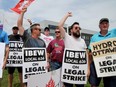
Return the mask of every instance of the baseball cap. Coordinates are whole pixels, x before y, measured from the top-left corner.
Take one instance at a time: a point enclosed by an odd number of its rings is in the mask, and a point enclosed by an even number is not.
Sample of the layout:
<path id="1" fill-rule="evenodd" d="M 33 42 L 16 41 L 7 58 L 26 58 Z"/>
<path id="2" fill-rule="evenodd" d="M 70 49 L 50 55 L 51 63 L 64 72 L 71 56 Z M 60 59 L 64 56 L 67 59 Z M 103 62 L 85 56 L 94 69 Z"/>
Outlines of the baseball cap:
<path id="1" fill-rule="evenodd" d="M 19 27 L 15 26 L 11 29 L 14 30 L 18 30 L 18 28 Z"/>
<path id="2" fill-rule="evenodd" d="M 102 18 L 101 20 L 100 18 L 99 24 L 100 24 L 105 21 L 109 23 L 109 19 L 107 18 Z"/>

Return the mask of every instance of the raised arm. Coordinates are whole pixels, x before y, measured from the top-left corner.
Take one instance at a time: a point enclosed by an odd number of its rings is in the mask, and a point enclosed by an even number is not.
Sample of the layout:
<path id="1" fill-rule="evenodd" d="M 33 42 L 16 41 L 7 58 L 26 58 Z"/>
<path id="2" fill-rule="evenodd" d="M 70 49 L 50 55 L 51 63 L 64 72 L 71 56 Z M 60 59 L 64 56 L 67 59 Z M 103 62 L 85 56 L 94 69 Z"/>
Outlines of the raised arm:
<path id="1" fill-rule="evenodd" d="M 29 19 L 26 20 L 29 22 L 30 26 L 32 25 L 32 21 Z"/>
<path id="2" fill-rule="evenodd" d="M 70 12 L 68 12 L 60 21 L 58 25 L 60 31 L 63 38 L 64 38 L 65 34 L 65 30 L 63 26 L 64 26 L 64 24 L 67 19 L 67 18 L 72 16 L 72 13 Z"/>
<path id="3" fill-rule="evenodd" d="M 23 22 L 24 13 L 28 10 L 27 9 L 25 6 L 23 9 L 22 7 L 22 11 L 20 15 L 19 16 L 17 23 L 18 29 L 19 27 L 19 34 L 22 35 L 23 35 L 24 31 Z"/>

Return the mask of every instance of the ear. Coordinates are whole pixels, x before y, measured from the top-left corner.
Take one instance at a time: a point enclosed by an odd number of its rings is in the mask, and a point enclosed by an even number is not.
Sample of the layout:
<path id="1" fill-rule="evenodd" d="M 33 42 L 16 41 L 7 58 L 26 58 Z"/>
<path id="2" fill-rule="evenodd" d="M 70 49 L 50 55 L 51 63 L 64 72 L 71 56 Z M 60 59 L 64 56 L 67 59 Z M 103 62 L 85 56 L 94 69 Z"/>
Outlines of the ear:
<path id="1" fill-rule="evenodd" d="M 71 31 L 72 34 L 73 29 L 69 30 Z"/>

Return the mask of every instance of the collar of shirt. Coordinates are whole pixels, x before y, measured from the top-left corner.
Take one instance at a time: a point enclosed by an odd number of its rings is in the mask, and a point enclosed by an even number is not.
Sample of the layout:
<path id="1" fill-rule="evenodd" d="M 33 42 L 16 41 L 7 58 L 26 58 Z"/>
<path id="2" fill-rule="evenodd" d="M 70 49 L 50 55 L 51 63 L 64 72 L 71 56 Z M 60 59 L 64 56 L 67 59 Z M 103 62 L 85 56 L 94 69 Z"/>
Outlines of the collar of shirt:
<path id="1" fill-rule="evenodd" d="M 102 37 L 106 37 L 110 35 L 111 33 L 112 32 L 108 32 L 105 36 L 101 35 L 100 31 L 98 35 L 98 36 Z"/>

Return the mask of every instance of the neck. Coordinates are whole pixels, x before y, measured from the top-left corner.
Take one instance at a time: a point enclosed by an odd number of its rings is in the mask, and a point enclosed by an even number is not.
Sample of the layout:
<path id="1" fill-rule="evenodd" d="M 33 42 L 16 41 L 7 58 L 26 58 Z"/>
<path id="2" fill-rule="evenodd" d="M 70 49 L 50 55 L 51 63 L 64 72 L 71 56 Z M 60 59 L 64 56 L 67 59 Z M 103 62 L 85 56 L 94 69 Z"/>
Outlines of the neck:
<path id="1" fill-rule="evenodd" d="M 32 34 L 31 36 L 36 39 L 38 38 L 38 35 Z"/>
<path id="2" fill-rule="evenodd" d="M 79 37 L 81 36 L 77 37 L 73 36 L 75 35 L 70 35 L 75 39 L 81 38 Z"/>
<path id="3" fill-rule="evenodd" d="M 13 33 L 13 35 L 17 35 L 17 33 Z"/>
<path id="4" fill-rule="evenodd" d="M 100 31 L 101 35 L 105 36 L 108 32 L 109 31 L 104 30 L 106 31 L 101 30 L 103 31 Z"/>
<path id="5" fill-rule="evenodd" d="M 55 38 L 59 40 L 62 39 L 60 36 Z"/>
<path id="6" fill-rule="evenodd" d="M 49 36 L 49 34 L 46 34 L 46 36 Z"/>

